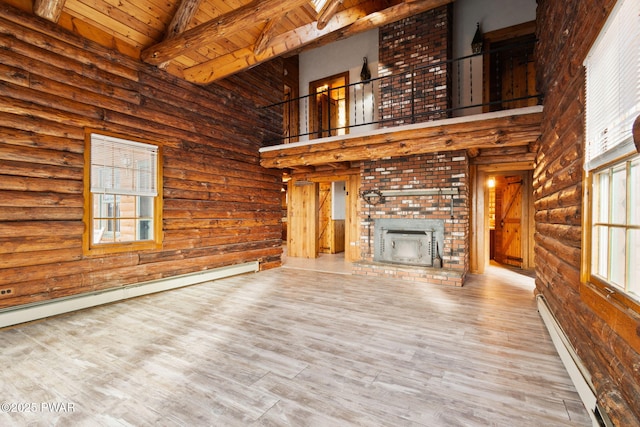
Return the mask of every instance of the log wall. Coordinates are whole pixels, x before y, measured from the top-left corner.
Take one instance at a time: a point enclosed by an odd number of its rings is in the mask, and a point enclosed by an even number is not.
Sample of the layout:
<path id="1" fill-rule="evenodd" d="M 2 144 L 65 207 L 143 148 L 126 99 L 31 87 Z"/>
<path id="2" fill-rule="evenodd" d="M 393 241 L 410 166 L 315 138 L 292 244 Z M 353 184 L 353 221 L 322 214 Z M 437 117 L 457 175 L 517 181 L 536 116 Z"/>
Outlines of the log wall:
<path id="1" fill-rule="evenodd" d="M 534 175 L 536 262 L 536 290 L 544 295 L 551 309 L 591 374 L 598 400 L 614 423 L 619 426 L 640 425 L 640 378 L 638 346 L 640 323 L 631 311 L 620 311 L 605 298 L 595 297 L 581 281 L 580 275 L 582 242 L 583 198 L 582 186 L 584 153 L 585 76 L 582 64 L 590 47 L 603 25 L 616 1 L 576 0 L 559 1 L 539 0 L 537 11 L 537 37 L 538 85 L 545 97 L 542 130 Z M 636 324 L 635 337 L 628 334 L 624 339 L 620 334 L 620 324 Z"/>
<path id="2" fill-rule="evenodd" d="M 260 260 L 262 269 L 280 265 L 281 247 L 281 172 L 259 166 L 258 150 L 266 134 L 281 133 L 282 114 L 258 108 L 278 101 L 282 93 L 282 61 L 276 61 L 208 87 L 195 86 L 65 32 L 48 21 L 41 20 L 2 3 L 0 13 L 0 289 L 11 289 L 0 296 L 0 308 L 24 304 L 250 261 Z M 152 141 L 163 147 L 163 246 L 161 250 L 86 257 L 83 253 L 83 159 L 85 128 L 92 128 Z"/>

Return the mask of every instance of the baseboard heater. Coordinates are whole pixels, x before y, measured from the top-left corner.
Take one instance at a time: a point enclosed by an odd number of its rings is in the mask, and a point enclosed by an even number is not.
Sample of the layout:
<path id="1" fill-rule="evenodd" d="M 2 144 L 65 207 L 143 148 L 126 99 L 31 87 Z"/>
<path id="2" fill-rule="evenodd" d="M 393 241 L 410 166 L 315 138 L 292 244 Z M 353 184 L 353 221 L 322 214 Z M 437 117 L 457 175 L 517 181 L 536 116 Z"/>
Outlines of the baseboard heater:
<path id="1" fill-rule="evenodd" d="M 57 315 L 119 301 L 131 298 L 187 286 L 241 274 L 259 271 L 259 263 L 255 261 L 181 275 L 93 292 L 8 308 L 0 309 L 0 328 L 19 324 Z"/>
<path id="2" fill-rule="evenodd" d="M 538 310 L 548 330 L 555 347 L 578 393 L 592 420 L 592 425 L 595 427 L 609 426 L 613 427 L 613 424 L 598 403 L 591 380 L 591 376 L 576 353 L 563 330 L 555 317 L 549 308 L 547 303 L 543 295 L 537 294 L 537 300 Z"/>

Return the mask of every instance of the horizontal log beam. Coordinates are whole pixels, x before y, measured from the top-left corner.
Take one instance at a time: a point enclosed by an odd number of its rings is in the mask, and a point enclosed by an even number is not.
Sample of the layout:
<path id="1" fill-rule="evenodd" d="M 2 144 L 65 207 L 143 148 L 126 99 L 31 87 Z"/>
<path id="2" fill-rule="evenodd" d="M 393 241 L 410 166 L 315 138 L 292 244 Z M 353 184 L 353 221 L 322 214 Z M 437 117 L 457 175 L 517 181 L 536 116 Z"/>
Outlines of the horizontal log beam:
<path id="1" fill-rule="evenodd" d="M 327 142 L 313 143 L 291 147 L 284 144 L 280 150 L 264 150 L 261 154 L 261 165 L 268 168 L 292 168 L 300 166 L 312 166 L 337 162 L 371 160 L 387 157 L 406 156 L 436 152 L 515 146 L 526 145 L 539 136 L 542 113 L 533 113 L 529 114 L 515 115 L 489 119 L 438 125 L 433 126 L 434 121 L 423 127 L 414 127 L 395 130 L 391 128 L 387 131 L 382 133 L 337 139 L 333 138 Z"/>
<path id="2" fill-rule="evenodd" d="M 280 15 L 305 4 L 309 0 L 292 0 L 285 2 L 278 0 L 255 0 L 248 4 L 184 32 L 181 34 L 150 47 L 142 51 L 141 56 L 142 61 L 154 65 L 159 65 L 176 57 L 222 39 L 254 25 L 260 22 L 264 22 L 273 17 Z"/>

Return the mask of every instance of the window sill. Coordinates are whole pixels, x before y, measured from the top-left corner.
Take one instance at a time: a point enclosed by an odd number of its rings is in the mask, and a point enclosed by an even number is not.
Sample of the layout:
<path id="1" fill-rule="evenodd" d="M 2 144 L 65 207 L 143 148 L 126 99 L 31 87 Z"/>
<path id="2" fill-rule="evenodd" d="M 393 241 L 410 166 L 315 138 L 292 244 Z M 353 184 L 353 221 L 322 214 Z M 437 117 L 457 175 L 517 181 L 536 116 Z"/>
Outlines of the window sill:
<path id="1" fill-rule="evenodd" d="M 109 244 L 103 244 L 85 248 L 83 252 L 85 256 L 98 256 L 116 253 L 147 251 L 157 250 L 162 248 L 162 244 L 154 241 L 146 241 L 142 242 L 133 242 Z"/>
<path id="2" fill-rule="evenodd" d="M 581 299 L 594 313 L 604 321 L 637 352 L 640 352 L 640 305 L 620 291 L 613 288 L 600 282 L 596 279 L 586 283 L 581 283 L 580 288 Z"/>

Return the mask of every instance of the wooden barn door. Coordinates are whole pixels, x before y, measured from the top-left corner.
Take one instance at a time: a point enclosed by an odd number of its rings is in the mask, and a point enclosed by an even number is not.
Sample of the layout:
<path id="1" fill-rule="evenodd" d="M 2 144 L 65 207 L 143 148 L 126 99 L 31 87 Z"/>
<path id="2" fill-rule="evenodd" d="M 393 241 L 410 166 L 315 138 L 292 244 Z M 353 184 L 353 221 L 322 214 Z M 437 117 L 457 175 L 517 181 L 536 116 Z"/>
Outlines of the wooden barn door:
<path id="1" fill-rule="evenodd" d="M 523 202 L 523 177 L 519 175 L 517 176 L 502 176 L 496 178 L 496 185 L 495 208 L 496 215 L 495 222 L 495 260 L 500 263 L 516 266 L 522 268 L 523 266 L 523 236 L 522 224 Z"/>
<path id="2" fill-rule="evenodd" d="M 331 183 L 329 182 L 319 184 L 319 235 L 318 237 L 319 253 L 334 253 L 333 249 L 332 238 L 333 234 L 332 225 L 332 212 L 331 214 L 332 200 Z"/>
<path id="3" fill-rule="evenodd" d="M 289 186 L 288 223 L 288 255 L 293 257 L 316 258 L 318 254 L 318 242 L 317 238 L 318 224 L 318 183 L 301 181 L 291 179 Z"/>

